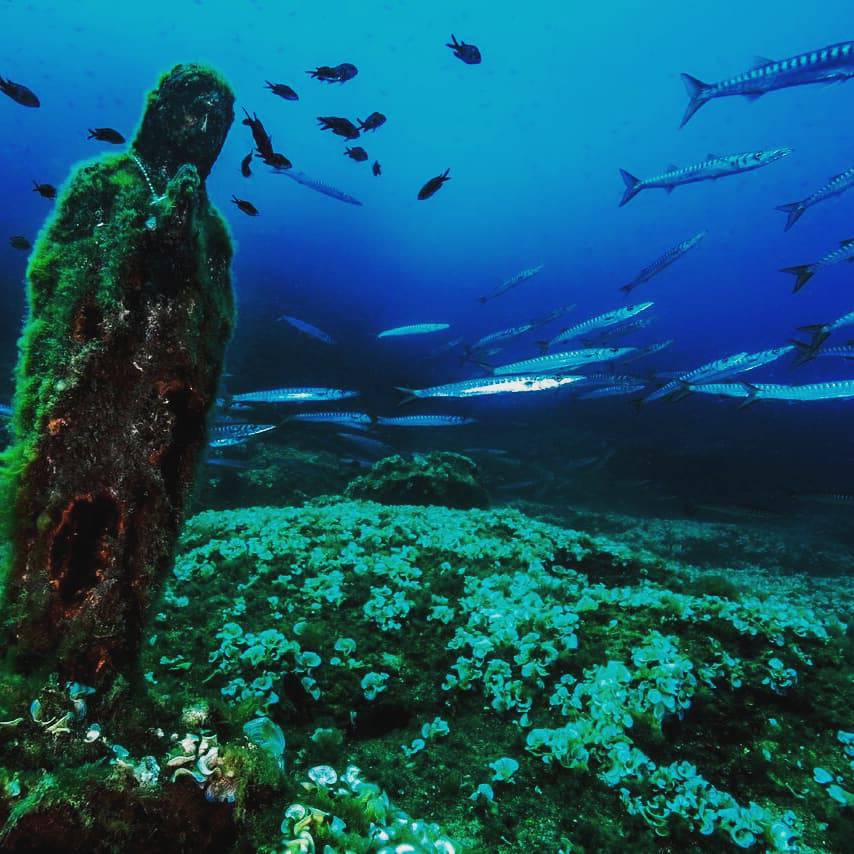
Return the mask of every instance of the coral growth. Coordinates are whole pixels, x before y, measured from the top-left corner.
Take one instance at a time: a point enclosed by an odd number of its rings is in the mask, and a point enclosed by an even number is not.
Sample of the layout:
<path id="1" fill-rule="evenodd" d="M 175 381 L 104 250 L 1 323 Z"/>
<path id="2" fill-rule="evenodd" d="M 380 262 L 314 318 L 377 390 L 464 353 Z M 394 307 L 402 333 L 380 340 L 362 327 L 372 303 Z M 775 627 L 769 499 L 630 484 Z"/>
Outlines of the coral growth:
<path id="1" fill-rule="evenodd" d="M 450 452 L 431 452 L 408 459 L 398 455 L 385 458 L 376 463 L 367 474 L 356 479 L 349 484 L 345 492 L 348 497 L 370 500 L 393 505 L 437 505 L 458 509 L 481 508 L 489 506 L 489 497 L 479 479 L 477 465 L 466 456 Z"/>

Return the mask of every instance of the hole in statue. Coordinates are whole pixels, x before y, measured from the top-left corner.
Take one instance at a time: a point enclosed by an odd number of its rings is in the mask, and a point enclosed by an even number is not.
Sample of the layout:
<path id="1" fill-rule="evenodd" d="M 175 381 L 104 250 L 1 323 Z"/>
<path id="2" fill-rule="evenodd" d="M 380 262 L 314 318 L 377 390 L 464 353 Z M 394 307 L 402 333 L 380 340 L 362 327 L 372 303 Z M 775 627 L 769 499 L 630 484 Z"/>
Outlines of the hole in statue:
<path id="1" fill-rule="evenodd" d="M 106 539 L 116 535 L 119 519 L 118 509 L 114 501 L 104 495 L 96 498 L 86 496 L 75 500 L 73 504 L 63 515 L 63 519 L 56 533 L 52 547 L 50 568 L 52 578 L 59 580 L 59 596 L 67 604 L 96 585 L 99 580 L 99 572 L 105 561 Z"/>
<path id="2" fill-rule="evenodd" d="M 99 337 L 101 325 L 103 320 L 103 315 L 99 307 L 89 304 L 82 304 L 78 308 L 74 315 L 73 322 L 73 338 L 80 343 L 87 343 Z"/>
<path id="3" fill-rule="evenodd" d="M 187 460 L 201 444 L 204 433 L 204 416 L 200 407 L 197 394 L 184 385 L 168 390 L 167 405 L 174 418 L 169 445 L 160 460 L 160 468 L 166 491 L 173 504 L 178 503 L 182 484 L 187 478 Z"/>

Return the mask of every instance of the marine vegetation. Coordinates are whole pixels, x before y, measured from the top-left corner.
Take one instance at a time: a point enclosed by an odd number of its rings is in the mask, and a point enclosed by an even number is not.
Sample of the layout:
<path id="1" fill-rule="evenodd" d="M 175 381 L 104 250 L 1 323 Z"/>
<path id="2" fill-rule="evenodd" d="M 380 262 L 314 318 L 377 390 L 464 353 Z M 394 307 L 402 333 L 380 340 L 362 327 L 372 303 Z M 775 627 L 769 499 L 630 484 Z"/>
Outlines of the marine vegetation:
<path id="1" fill-rule="evenodd" d="M 460 509 L 489 506 L 489 495 L 480 481 L 477 465 L 465 455 L 447 452 L 431 452 L 425 455 L 416 455 L 410 460 L 398 455 L 383 459 L 374 464 L 370 472 L 352 481 L 344 491 L 347 497 L 371 500 L 384 504 L 425 505 L 437 505 Z"/>
<path id="2" fill-rule="evenodd" d="M 3 842 L 11 850 L 22 850 L 26 833 L 73 829 L 100 850 L 140 849 L 134 823 L 173 807 L 163 829 L 187 821 L 175 850 L 213 850 L 213 827 L 222 850 L 297 851 L 603 851 L 842 850 L 851 830 L 853 734 L 845 728 L 851 705 L 850 671 L 854 649 L 842 621 L 854 599 L 850 582 L 837 583 L 830 599 L 817 582 L 752 590 L 726 569 L 700 577 L 686 566 L 602 537 L 538 522 L 513 509 L 492 511 L 381 505 L 369 502 L 319 498 L 301 508 L 255 508 L 198 514 L 186 526 L 173 572 L 145 630 L 142 684 L 121 716 L 88 713 L 88 687 L 51 681 L 27 709 L 7 689 L 0 754 L 5 791 Z"/>
<path id="3" fill-rule="evenodd" d="M 78 166 L 62 190 L 54 212 L 39 236 L 27 270 L 29 312 L 19 346 L 11 446 L 4 453 L 4 513 L 12 550 L 3 573 L 3 631 L 21 671 L 61 671 L 65 678 L 93 685 L 105 683 L 133 668 L 145 607 L 171 561 L 172 551 L 205 442 L 205 418 L 212 404 L 233 319 L 230 267 L 232 251 L 227 226 L 208 201 L 204 184 L 233 120 L 233 96 L 227 84 L 210 69 L 185 64 L 164 75 L 150 96 L 131 150 Z"/>

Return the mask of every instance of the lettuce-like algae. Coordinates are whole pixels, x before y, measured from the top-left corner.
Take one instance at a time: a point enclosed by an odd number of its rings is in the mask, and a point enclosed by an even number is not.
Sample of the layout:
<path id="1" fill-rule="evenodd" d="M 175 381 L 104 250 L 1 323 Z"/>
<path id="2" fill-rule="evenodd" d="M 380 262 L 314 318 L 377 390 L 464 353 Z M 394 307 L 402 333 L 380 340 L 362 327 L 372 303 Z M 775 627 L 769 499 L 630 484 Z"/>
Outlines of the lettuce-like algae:
<path id="1" fill-rule="evenodd" d="M 628 551 L 615 542 L 535 521 L 513 510 L 459 512 L 437 507 L 387 507 L 367 502 L 320 500 L 299 508 L 258 508 L 200 515 L 191 520 L 144 652 L 149 689 L 163 713 L 204 699 L 225 731 L 235 731 L 260 713 L 277 722 L 287 736 L 289 774 L 302 775 L 323 759 L 315 734 L 321 729 L 344 734 L 336 772 L 351 764 L 411 814 L 435 823 L 458 850 L 660 850 L 664 836 L 677 849 L 719 851 L 727 846 L 787 851 L 838 850 L 850 827 L 850 812 L 812 778 L 812 767 L 828 768 L 850 787 L 851 767 L 837 736 L 851 716 L 841 613 L 816 613 L 808 599 L 738 588 L 724 596 L 697 591 L 695 577 L 675 563 Z M 336 822 L 335 800 L 312 803 L 311 794 L 294 800 L 303 808 L 328 811 L 299 828 L 336 851 L 362 850 Z M 174 661 L 182 654 L 196 677 L 189 681 Z"/>

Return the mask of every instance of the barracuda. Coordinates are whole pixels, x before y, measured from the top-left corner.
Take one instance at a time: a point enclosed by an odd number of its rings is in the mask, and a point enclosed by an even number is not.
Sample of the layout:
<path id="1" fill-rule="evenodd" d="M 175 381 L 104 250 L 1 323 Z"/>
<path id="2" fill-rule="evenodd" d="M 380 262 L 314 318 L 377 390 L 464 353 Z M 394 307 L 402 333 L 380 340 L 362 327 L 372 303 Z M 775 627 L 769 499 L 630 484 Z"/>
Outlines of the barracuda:
<path id="1" fill-rule="evenodd" d="M 385 330 L 378 333 L 377 338 L 397 337 L 417 335 L 436 333 L 448 329 L 451 324 L 445 323 L 422 323 L 403 326 Z"/>
<path id="2" fill-rule="evenodd" d="M 794 352 L 796 348 L 792 343 L 778 347 L 772 348 L 754 353 L 741 353 L 712 363 L 699 369 L 700 376 L 691 377 L 687 374 L 676 378 L 675 383 L 668 384 L 671 388 L 668 394 L 675 401 L 688 395 L 693 389 L 691 380 L 717 380 L 738 374 L 742 374 L 760 368 L 776 361 L 788 354 Z"/>
<path id="3" fill-rule="evenodd" d="M 786 213 L 788 217 L 784 230 L 788 231 L 808 208 L 841 194 L 854 186 L 854 166 L 830 178 L 828 182 L 801 201 L 783 205 L 775 208 L 779 211 Z"/>
<path id="4" fill-rule="evenodd" d="M 779 271 L 794 275 L 796 279 L 792 292 L 798 292 L 820 269 L 842 263 L 854 261 L 854 238 L 842 240 L 839 247 L 825 254 L 814 263 L 806 265 L 799 265 L 783 268 Z"/>
<path id="5" fill-rule="evenodd" d="M 854 76 L 854 42 L 847 41 L 778 61 L 758 57 L 750 70 L 713 84 L 705 83 L 687 74 L 681 75 L 690 99 L 680 127 L 684 126 L 702 105 L 715 98 L 741 95 L 754 99 L 770 91 L 808 84 L 830 82 L 843 82 Z"/>
<path id="6" fill-rule="evenodd" d="M 654 304 L 653 302 L 644 302 L 623 307 L 594 317 L 566 329 L 547 342 L 543 342 L 542 346 L 546 349 L 555 345 L 590 332 L 622 323 L 651 308 Z"/>
<path id="7" fill-rule="evenodd" d="M 744 382 L 709 384 L 690 384 L 690 391 L 728 397 L 743 398 L 751 401 L 762 400 L 775 400 L 791 402 L 811 402 L 854 398 L 854 380 L 841 380 L 800 385 L 764 384 L 753 384 Z"/>
<path id="8" fill-rule="evenodd" d="M 234 395 L 232 401 L 239 403 L 247 403 L 270 404 L 331 401 L 335 401 L 359 396 L 359 391 L 316 387 L 301 387 L 299 388 L 282 388 L 250 392 Z"/>
<path id="9" fill-rule="evenodd" d="M 209 447 L 215 448 L 229 447 L 242 444 L 254 437 L 275 429 L 276 425 L 268 424 L 229 423 L 212 426 L 209 431 Z"/>
<path id="10" fill-rule="evenodd" d="M 493 372 L 497 376 L 516 374 L 528 374 L 547 373 L 583 365 L 613 360 L 625 357 L 636 352 L 636 348 L 628 347 L 624 348 L 606 348 L 584 349 L 560 352 L 541 356 L 496 367 Z"/>
<path id="11" fill-rule="evenodd" d="M 628 396 L 643 391 L 646 385 L 642 381 L 629 384 L 620 384 L 603 386 L 581 394 L 578 398 L 580 400 L 587 400 L 619 396 Z"/>
<path id="12" fill-rule="evenodd" d="M 325 411 L 321 412 L 306 412 L 290 416 L 285 421 L 294 422 L 298 421 L 318 424 L 341 425 L 358 429 L 367 429 L 372 425 L 373 419 L 367 413 L 347 411 Z"/>
<path id="13" fill-rule="evenodd" d="M 683 374 L 679 377 L 661 387 L 643 399 L 645 403 L 672 396 L 677 396 L 680 391 L 684 392 L 687 389 L 693 390 L 693 384 L 699 382 L 711 382 L 725 377 L 732 374 L 748 357 L 747 352 L 742 352 L 712 361 Z"/>
<path id="14" fill-rule="evenodd" d="M 541 264 L 535 267 L 523 270 L 504 282 L 489 294 L 479 297 L 478 301 L 483 304 L 502 295 L 522 283 L 534 277 L 543 269 L 543 265 Z"/>
<path id="15" fill-rule="evenodd" d="M 377 425 L 383 427 L 443 427 L 462 426 L 475 423 L 476 419 L 464 416 L 450 415 L 417 415 L 413 416 L 385 417 L 381 416 L 376 419 Z"/>
<path id="16" fill-rule="evenodd" d="M 627 295 L 640 284 L 649 280 L 682 257 L 702 240 L 706 235 L 707 231 L 702 231 L 687 239 L 670 249 L 648 266 L 642 269 L 632 281 L 619 289 Z"/>
<path id="17" fill-rule="evenodd" d="M 535 325 L 532 321 L 529 323 L 495 332 L 482 337 L 469 347 L 470 352 L 481 350 L 496 343 L 507 341 L 520 336 L 533 329 Z"/>
<path id="18" fill-rule="evenodd" d="M 781 148 L 726 155 L 708 154 L 706 160 L 680 169 L 674 166 L 668 168 L 664 173 L 645 179 L 639 179 L 621 168 L 620 173 L 626 186 L 620 205 L 624 205 L 644 189 L 655 188 L 665 189 L 669 194 L 678 186 L 740 174 L 766 166 L 792 154 L 792 148 Z"/>
<path id="19" fill-rule="evenodd" d="M 406 393 L 410 399 L 419 398 L 463 398 L 501 394 L 535 392 L 553 390 L 583 379 L 579 376 L 557 376 L 549 374 L 521 374 L 516 375 L 474 379 L 421 389 L 413 389 L 398 387 L 399 391 Z"/>

